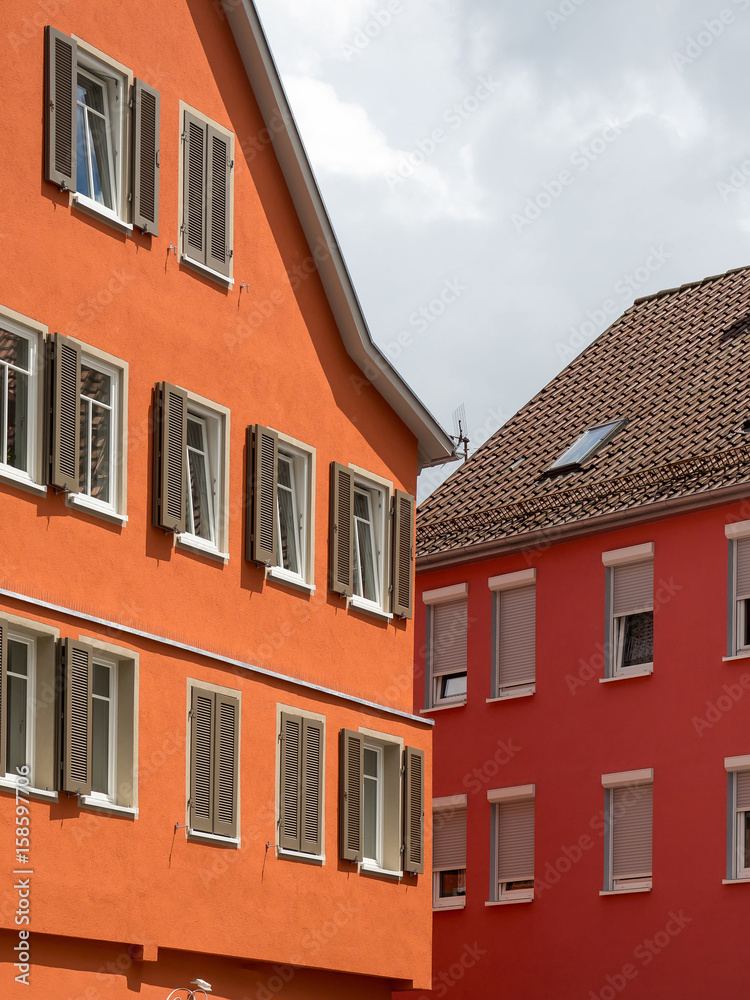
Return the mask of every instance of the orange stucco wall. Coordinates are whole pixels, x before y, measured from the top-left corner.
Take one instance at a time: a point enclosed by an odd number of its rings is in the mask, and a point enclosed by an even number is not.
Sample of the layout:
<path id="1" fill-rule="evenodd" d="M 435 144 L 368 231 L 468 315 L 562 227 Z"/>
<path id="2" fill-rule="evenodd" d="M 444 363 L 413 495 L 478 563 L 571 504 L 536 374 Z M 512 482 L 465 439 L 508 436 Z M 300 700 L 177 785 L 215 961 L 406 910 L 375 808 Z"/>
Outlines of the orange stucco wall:
<path id="1" fill-rule="evenodd" d="M 0 202 L 0 304 L 129 363 L 127 524 L 121 528 L 67 507 L 61 495 L 37 497 L 0 483 L 0 581 L 10 589 L 410 712 L 414 640 L 411 622 L 384 623 L 348 610 L 328 589 L 329 462 L 353 463 L 415 492 L 417 441 L 347 356 L 316 273 L 301 267 L 311 256 L 271 146 L 253 143 L 264 127 L 228 25 L 207 0 L 136 0 L 106 7 L 94 0 L 52 0 L 43 7 L 20 0 L 6 0 L 0 7 L 0 34 L 6 41 L 1 71 L 4 142 L 0 144 L 0 175 L 5 196 Z M 73 799 L 31 803 L 35 870 L 32 932 L 37 936 L 40 967 L 31 995 L 4 973 L 0 995 L 81 996 L 101 964 L 92 941 L 102 938 L 112 950 L 136 943 L 227 958 L 224 997 L 252 996 L 241 961 L 286 963 L 374 978 L 352 989 L 352 979 L 299 974 L 284 989 L 283 996 L 378 996 L 394 978 L 429 985 L 430 875 L 393 882 L 358 876 L 351 865 L 338 862 L 338 731 L 367 725 L 429 751 L 428 727 L 278 683 L 116 634 L 62 614 L 50 616 L 9 598 L 0 600 L 0 610 L 55 624 L 64 636 L 94 636 L 140 651 L 139 718 L 139 816 L 134 820 L 85 813 Z M 43 23 L 77 36 L 126 66 L 161 93 L 160 236 L 124 235 L 70 207 L 69 196 L 43 180 Z M 224 565 L 180 550 L 151 523 L 152 391 L 163 379 L 231 408 L 228 564 Z M 315 594 L 310 596 L 264 580 L 263 570 L 244 560 L 245 431 L 252 422 L 272 426 L 317 448 Z M 174 825 L 185 822 L 185 742 L 187 677 L 238 689 L 242 697 L 241 798 L 242 847 L 237 851 L 191 842 Z M 225 289 L 183 267 L 167 246 L 178 243 L 179 101 L 194 107 L 234 132 L 234 289 Z M 325 866 L 280 861 L 265 843 L 275 843 L 276 706 L 279 702 L 326 715 Z M 175 984 L 157 963 L 143 963 L 141 996 L 161 996 Z M 136 971 L 95 980 L 99 997 L 125 996 Z M 11 796 L 0 794 L 0 842 L 11 845 Z M 13 927 L 7 906 L 11 875 L 0 889 L 0 927 Z M 352 915 L 339 932 L 314 936 L 343 912 Z M 211 977 L 174 958 L 174 969 Z"/>

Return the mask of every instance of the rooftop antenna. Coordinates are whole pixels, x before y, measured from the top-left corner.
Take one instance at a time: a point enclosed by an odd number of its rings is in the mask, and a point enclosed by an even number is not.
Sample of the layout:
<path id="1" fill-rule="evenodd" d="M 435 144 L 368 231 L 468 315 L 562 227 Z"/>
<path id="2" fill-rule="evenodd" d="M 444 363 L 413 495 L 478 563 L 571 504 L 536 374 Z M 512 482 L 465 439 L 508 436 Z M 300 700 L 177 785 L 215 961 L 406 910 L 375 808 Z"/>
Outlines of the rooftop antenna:
<path id="1" fill-rule="evenodd" d="M 468 452 L 469 440 L 464 431 L 466 424 L 466 415 L 465 404 L 462 403 L 453 413 L 453 421 L 455 434 L 451 436 L 458 449 L 463 445 L 464 455 L 464 460 L 468 460 Z"/>

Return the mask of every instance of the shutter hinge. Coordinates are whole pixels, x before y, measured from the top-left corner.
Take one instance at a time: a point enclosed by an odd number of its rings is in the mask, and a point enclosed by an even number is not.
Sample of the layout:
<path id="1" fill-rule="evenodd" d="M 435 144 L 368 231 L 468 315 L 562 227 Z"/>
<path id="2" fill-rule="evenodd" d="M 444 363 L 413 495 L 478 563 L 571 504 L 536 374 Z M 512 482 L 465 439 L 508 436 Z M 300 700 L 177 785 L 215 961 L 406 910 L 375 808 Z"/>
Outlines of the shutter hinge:
<path id="1" fill-rule="evenodd" d="M 186 141 L 188 136 L 186 131 L 183 131 L 183 133 L 181 133 L 181 139 L 182 141 Z"/>
<path id="2" fill-rule="evenodd" d="M 157 150 L 156 153 L 155 158 L 156 166 L 159 167 L 160 165 L 160 150 Z"/>
<path id="3" fill-rule="evenodd" d="M 229 250 L 229 257 L 230 259 L 233 258 L 233 250 Z"/>
<path id="4" fill-rule="evenodd" d="M 229 168 L 232 169 L 234 168 L 234 160 L 231 160 L 229 163 Z"/>
<path id="5" fill-rule="evenodd" d="M 129 99 L 128 106 L 131 110 L 134 106 L 134 102 L 132 97 Z"/>

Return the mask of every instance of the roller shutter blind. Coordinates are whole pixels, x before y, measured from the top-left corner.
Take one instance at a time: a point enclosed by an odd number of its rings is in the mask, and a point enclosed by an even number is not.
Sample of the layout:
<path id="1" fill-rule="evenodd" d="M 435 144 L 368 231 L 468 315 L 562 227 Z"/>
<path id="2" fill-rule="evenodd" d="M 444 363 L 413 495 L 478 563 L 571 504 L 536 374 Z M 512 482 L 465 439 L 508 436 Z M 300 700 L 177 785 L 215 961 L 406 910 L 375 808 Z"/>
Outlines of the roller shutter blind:
<path id="1" fill-rule="evenodd" d="M 434 813 L 433 822 L 433 871 L 445 871 L 466 868 L 466 848 L 467 814 L 466 807 L 458 807 L 454 809 L 441 810 Z"/>
<path id="2" fill-rule="evenodd" d="M 636 614 L 653 610 L 653 560 L 612 567 L 612 608 L 615 616 Z"/>
<path id="3" fill-rule="evenodd" d="M 750 810 L 750 770 L 745 770 L 736 772 L 736 808 L 739 810 Z"/>
<path id="4" fill-rule="evenodd" d="M 652 835 L 653 785 L 638 785 L 611 789 L 612 857 L 612 877 L 617 880 L 652 876 Z"/>
<path id="5" fill-rule="evenodd" d="M 430 657 L 433 676 L 452 674 L 465 673 L 467 668 L 467 633 L 468 621 L 467 617 L 468 601 L 463 599 L 430 606 L 431 632 Z"/>
<path id="6" fill-rule="evenodd" d="M 526 799 L 518 801 L 496 804 L 497 857 L 496 862 L 497 883 L 532 880 L 534 876 L 534 799 Z"/>
<path id="7" fill-rule="evenodd" d="M 496 597 L 498 604 L 498 685 L 500 689 L 535 682 L 536 587 L 532 585 L 527 587 L 497 592 Z"/>
<path id="8" fill-rule="evenodd" d="M 736 600 L 750 599 L 750 537 L 736 539 Z"/>

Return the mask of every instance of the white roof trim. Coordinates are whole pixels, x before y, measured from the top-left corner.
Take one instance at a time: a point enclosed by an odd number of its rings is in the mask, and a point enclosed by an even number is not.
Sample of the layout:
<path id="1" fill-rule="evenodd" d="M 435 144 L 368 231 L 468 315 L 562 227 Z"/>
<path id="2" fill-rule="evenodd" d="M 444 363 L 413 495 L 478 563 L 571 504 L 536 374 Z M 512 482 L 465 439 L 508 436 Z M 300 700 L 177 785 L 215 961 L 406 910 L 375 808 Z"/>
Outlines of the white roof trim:
<path id="1" fill-rule="evenodd" d="M 419 468 L 442 464 L 456 458 L 453 442 L 396 371 L 372 339 L 290 107 L 253 0 L 221 0 L 230 25 L 252 89 L 267 127 L 268 133 L 318 270 L 323 287 L 348 354 L 417 438 Z"/>

